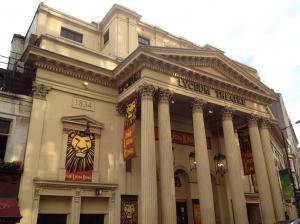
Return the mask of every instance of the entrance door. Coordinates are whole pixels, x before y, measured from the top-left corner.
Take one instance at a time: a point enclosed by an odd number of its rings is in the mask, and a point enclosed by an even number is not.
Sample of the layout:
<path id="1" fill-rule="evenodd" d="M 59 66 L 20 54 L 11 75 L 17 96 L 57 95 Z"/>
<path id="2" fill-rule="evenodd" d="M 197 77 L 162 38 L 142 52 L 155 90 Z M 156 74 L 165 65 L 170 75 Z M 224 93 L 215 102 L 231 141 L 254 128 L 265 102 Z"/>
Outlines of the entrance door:
<path id="1" fill-rule="evenodd" d="M 187 207 L 186 202 L 176 202 L 176 206 L 177 220 L 177 224 L 188 224 L 188 220 Z"/>

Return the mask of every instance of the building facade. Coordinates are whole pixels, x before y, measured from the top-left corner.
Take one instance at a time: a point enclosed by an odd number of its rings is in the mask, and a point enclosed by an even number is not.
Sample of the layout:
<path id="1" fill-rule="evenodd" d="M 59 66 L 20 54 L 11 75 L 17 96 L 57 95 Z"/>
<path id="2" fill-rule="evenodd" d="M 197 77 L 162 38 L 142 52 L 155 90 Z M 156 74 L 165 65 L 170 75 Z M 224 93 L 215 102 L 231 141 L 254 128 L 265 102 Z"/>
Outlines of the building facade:
<path id="1" fill-rule="evenodd" d="M 271 109 L 275 117 L 278 122 L 278 125 L 280 129 L 282 137 L 285 141 L 284 142 L 285 154 L 287 154 L 287 158 L 285 158 L 288 169 L 289 168 L 291 175 L 293 179 L 294 191 L 297 201 L 296 200 L 298 212 L 299 215 L 300 203 L 300 193 L 299 189 L 300 167 L 299 157 L 298 140 L 293 128 L 294 123 L 292 123 L 290 119 L 281 94 L 278 94 L 280 99 L 272 104 Z"/>
<path id="2" fill-rule="evenodd" d="M 111 223 L 260 223 L 272 223 L 284 219 L 285 208 L 283 203 L 277 171 L 272 149 L 282 147 L 274 127 L 274 117 L 269 108 L 270 104 L 278 100 L 277 94 L 261 82 L 256 70 L 229 58 L 220 50 L 209 45 L 201 47 L 141 21 L 141 15 L 120 5 L 114 5 L 99 23 L 87 23 L 51 8 L 41 2 L 25 37 L 22 59 L 26 66 L 36 69 L 35 78 L 32 111 L 28 136 L 24 169 L 19 196 L 22 219 L 21 223 L 27 224 L 44 223 Z"/>
<path id="3" fill-rule="evenodd" d="M 4 69 L 0 69 L 0 209 L 0 223 L 15 223 L 19 222 L 21 217 L 17 202 L 18 198 L 19 188 L 23 165 L 29 124 L 31 111 L 32 99 L 30 95 L 31 91 L 31 80 L 27 78 L 24 78 L 24 74 L 9 70 Z"/>

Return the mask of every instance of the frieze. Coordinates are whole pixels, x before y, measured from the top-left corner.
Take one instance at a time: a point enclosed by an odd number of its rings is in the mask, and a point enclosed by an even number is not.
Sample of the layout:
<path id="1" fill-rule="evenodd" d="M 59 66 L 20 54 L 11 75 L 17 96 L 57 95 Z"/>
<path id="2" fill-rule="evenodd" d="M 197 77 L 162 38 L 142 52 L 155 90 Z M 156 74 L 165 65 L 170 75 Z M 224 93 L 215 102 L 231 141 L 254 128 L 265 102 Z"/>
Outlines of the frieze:
<path id="1" fill-rule="evenodd" d="M 197 92 L 207 95 L 212 96 L 211 88 L 212 90 L 212 88 L 207 85 L 202 84 L 202 83 L 191 80 L 184 79 L 179 77 L 177 77 L 178 82 L 178 86 L 183 88 L 191 90 Z M 214 94 L 216 98 L 224 100 L 229 101 L 236 104 L 245 105 L 246 103 L 246 101 L 244 97 L 225 91 L 220 90 L 218 89 L 214 89 L 215 94 Z"/>

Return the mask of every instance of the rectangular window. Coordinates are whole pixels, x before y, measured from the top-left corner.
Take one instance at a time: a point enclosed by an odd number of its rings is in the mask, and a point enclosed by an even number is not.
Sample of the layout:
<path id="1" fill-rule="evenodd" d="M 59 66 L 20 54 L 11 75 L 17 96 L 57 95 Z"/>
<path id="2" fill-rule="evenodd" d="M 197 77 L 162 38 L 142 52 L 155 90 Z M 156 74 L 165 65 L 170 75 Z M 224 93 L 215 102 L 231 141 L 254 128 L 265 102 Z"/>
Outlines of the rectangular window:
<path id="1" fill-rule="evenodd" d="M 38 214 L 37 224 L 66 224 L 67 222 L 67 215 L 65 214 Z"/>
<path id="2" fill-rule="evenodd" d="M 61 36 L 66 38 L 77 42 L 82 43 L 83 37 L 83 35 L 74 31 L 67 29 L 63 27 L 62 26 L 60 34 Z"/>
<path id="3" fill-rule="evenodd" d="M 6 148 L 8 137 L 10 125 L 10 121 L 8 120 L 0 119 L 0 162 L 2 159 L 2 161 L 4 160 Z"/>
<path id="4" fill-rule="evenodd" d="M 138 42 L 139 46 L 150 46 L 150 40 L 147 38 L 140 36 L 138 36 Z"/>
<path id="5" fill-rule="evenodd" d="M 105 45 L 109 40 L 109 30 L 107 30 L 104 34 L 103 38 L 104 44 Z"/>
<path id="6" fill-rule="evenodd" d="M 80 222 L 78 223 L 83 224 L 104 224 L 104 214 L 80 214 Z"/>

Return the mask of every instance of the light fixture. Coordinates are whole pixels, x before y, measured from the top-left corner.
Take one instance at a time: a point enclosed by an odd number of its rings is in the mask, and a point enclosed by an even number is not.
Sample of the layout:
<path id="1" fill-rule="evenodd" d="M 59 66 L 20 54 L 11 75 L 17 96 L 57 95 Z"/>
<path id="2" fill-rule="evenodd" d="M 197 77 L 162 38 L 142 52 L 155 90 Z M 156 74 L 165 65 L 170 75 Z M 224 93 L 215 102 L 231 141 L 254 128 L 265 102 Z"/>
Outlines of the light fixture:
<path id="1" fill-rule="evenodd" d="M 90 127 L 90 121 L 87 121 L 86 126 L 86 128 L 83 132 L 85 136 L 87 136 L 91 134 Z"/>
<path id="2" fill-rule="evenodd" d="M 208 110 L 209 115 L 210 114 L 213 114 L 214 113 L 213 110 Z"/>
<path id="3" fill-rule="evenodd" d="M 220 153 L 218 153 L 218 154 L 214 156 L 215 167 L 216 173 L 221 175 L 222 177 L 227 171 L 227 169 L 226 156 Z"/>
<path id="4" fill-rule="evenodd" d="M 191 170 L 196 169 L 196 163 L 197 165 L 195 158 L 195 152 L 191 152 L 190 151 L 189 156 L 190 170 L 193 171 Z"/>
<path id="5" fill-rule="evenodd" d="M 87 88 L 87 87 L 89 83 L 86 81 L 84 81 L 83 84 L 86 88 Z"/>
<path id="6" fill-rule="evenodd" d="M 96 189 L 95 192 L 96 196 L 98 196 L 102 194 L 102 189 Z"/>
<path id="7" fill-rule="evenodd" d="M 171 104 L 174 104 L 176 102 L 173 100 L 171 100 Z"/>

